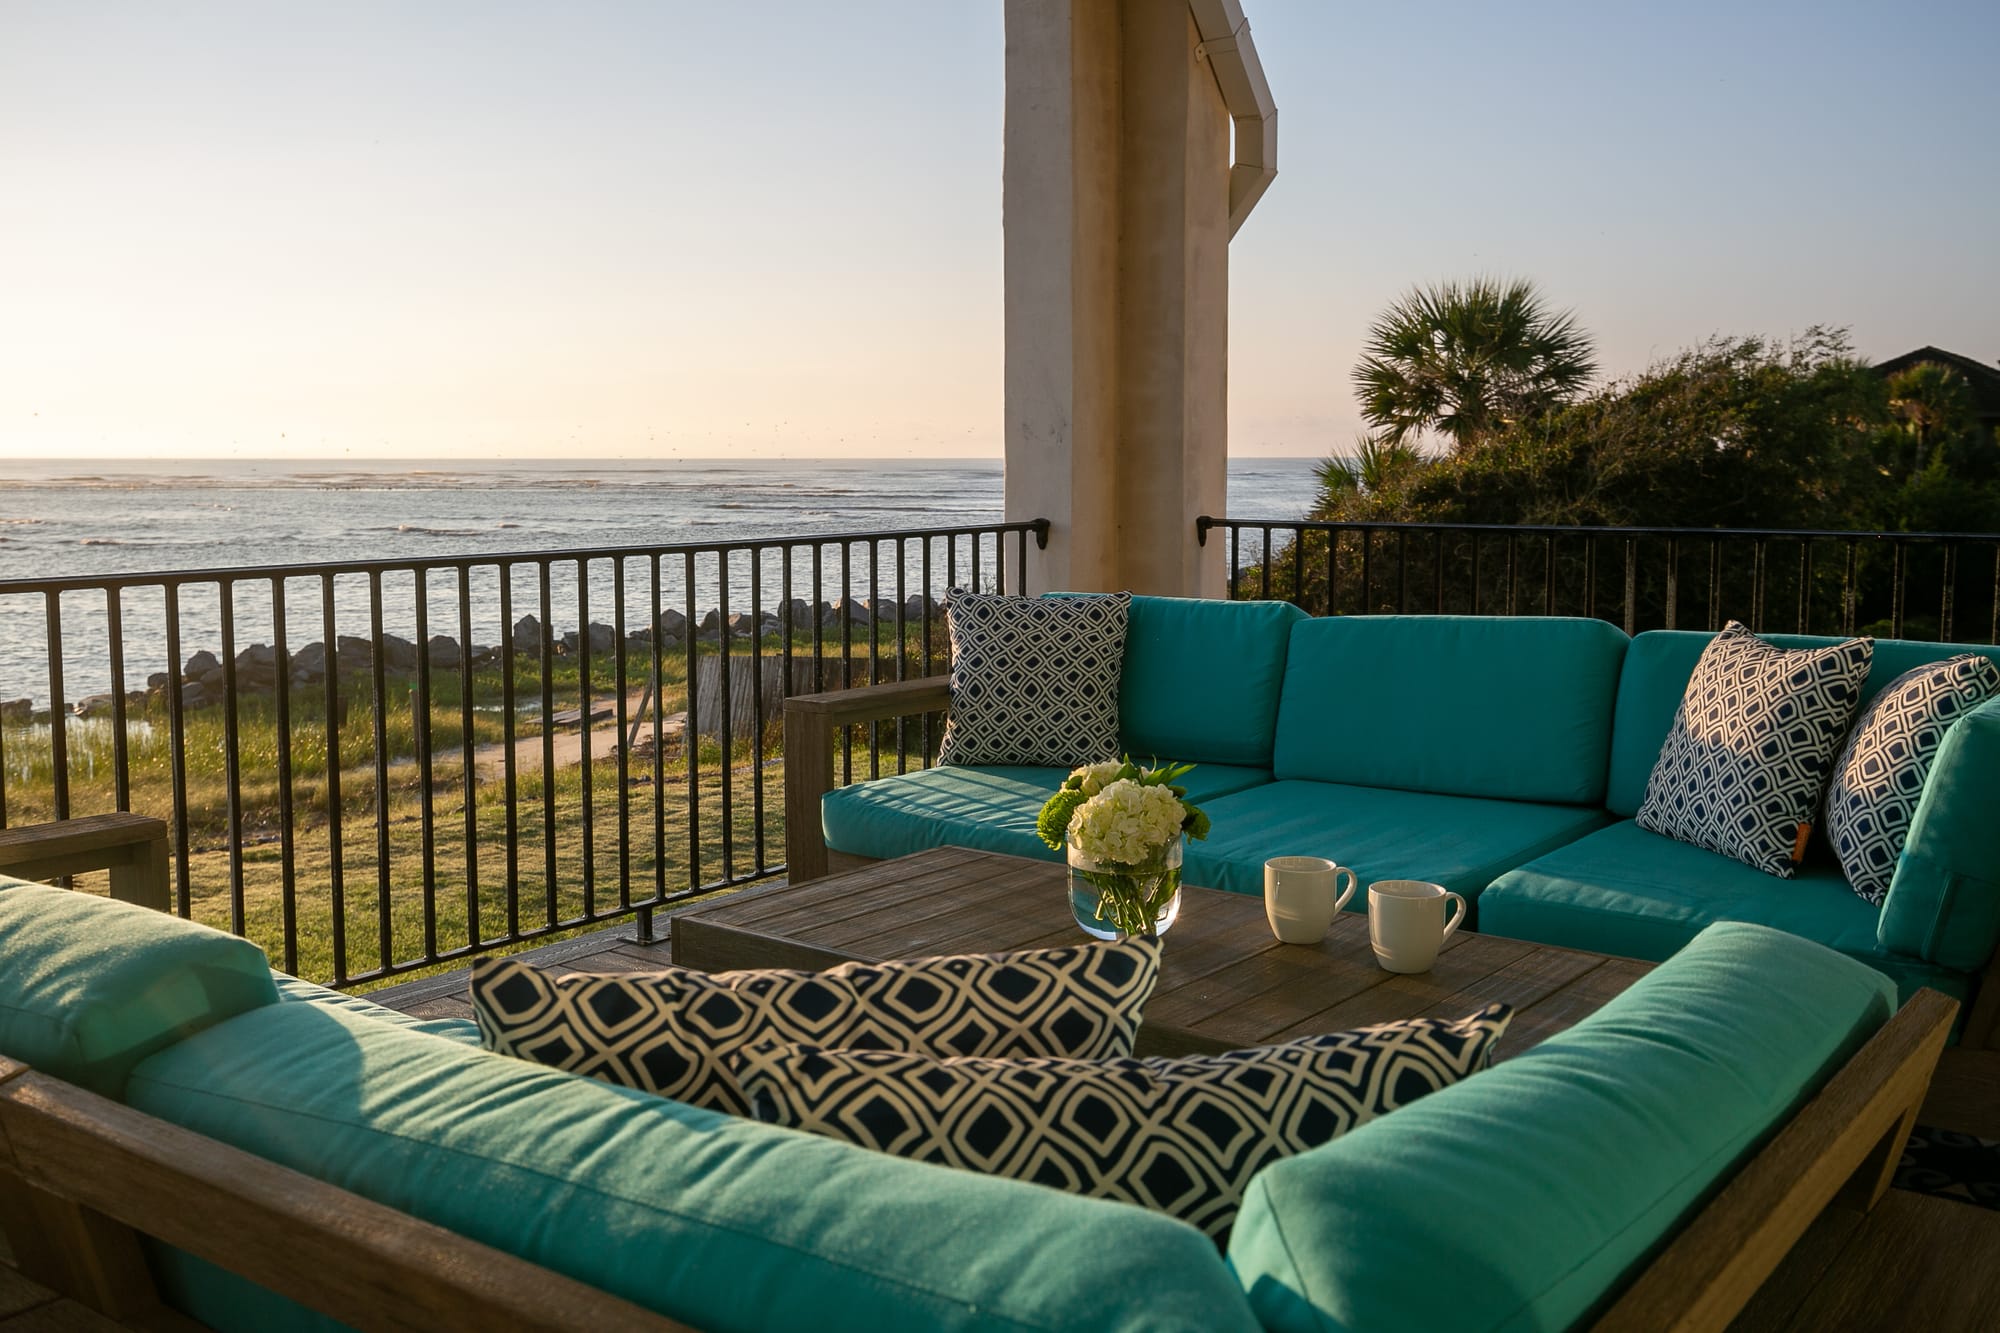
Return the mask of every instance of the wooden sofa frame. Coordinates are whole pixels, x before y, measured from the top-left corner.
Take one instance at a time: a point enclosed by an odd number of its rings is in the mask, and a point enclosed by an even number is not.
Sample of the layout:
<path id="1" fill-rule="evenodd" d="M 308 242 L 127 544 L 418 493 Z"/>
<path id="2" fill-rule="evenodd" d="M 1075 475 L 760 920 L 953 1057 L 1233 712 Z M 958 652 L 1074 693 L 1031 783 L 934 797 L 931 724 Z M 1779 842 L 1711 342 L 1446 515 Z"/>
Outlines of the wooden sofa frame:
<path id="1" fill-rule="evenodd" d="M 798 884 L 874 863 L 874 859 L 832 851 L 825 844 L 821 810 L 822 797 L 835 789 L 835 760 L 846 728 L 893 719 L 948 711 L 950 698 L 948 680 L 941 676 L 787 697 L 784 712 L 786 845 L 788 882 Z M 2000 1047 L 2000 951 L 1996 951 L 1982 974 L 1960 1035 L 1960 1045 L 1975 1049 Z"/>
<path id="2" fill-rule="evenodd" d="M 361 1329 L 478 1331 L 496 1328 L 682 1331 L 686 1326 L 518 1258 L 0 1057 L 0 1221 L 24 1275 L 133 1327 L 172 1329 L 192 1326 L 161 1303 L 137 1239 L 149 1235 Z M 1925 989 L 1895 1014 L 1701 1210 L 1592 1326 L 1604 1333 L 1725 1329 L 1829 1203 L 1870 1210 L 1886 1191 L 1956 1013 L 1956 1001 Z"/>

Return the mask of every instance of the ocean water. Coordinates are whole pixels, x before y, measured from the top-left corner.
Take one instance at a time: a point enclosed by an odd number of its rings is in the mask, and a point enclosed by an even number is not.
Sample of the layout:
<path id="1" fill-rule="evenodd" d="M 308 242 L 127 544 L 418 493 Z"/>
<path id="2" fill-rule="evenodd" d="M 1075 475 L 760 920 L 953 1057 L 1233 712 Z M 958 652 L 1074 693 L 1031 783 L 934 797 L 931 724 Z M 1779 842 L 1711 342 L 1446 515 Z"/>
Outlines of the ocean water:
<path id="1" fill-rule="evenodd" d="M 420 558 L 641 545 L 726 543 L 750 539 L 976 525 L 1001 521 L 1003 481 L 999 460 L 513 461 L 490 463 L 98 462 L 0 461 L 0 699 L 49 700 L 46 598 L 4 590 L 7 581 L 279 564 Z M 1284 521 L 1302 516 L 1313 492 L 1313 459 L 1241 459 L 1230 465 L 1228 513 Z M 109 688 L 108 614 L 102 593 L 66 593 L 60 601 L 66 700 Z M 753 581 L 747 553 L 721 568 L 713 557 L 662 563 L 661 604 L 704 613 L 728 591 L 732 610 L 747 610 Z M 158 588 L 135 587 L 119 599 L 128 689 L 168 666 L 165 598 Z M 574 564 L 556 566 L 549 618 L 559 631 L 576 626 L 581 593 L 590 619 L 611 623 L 617 598 L 612 561 L 601 561 L 579 586 Z M 922 543 L 873 550 L 864 542 L 844 549 L 862 597 L 873 561 L 882 594 L 894 595 L 899 562 L 905 593 L 924 587 Z M 199 649 L 221 650 L 220 589 L 214 582 L 188 585 L 180 594 L 181 660 Z M 237 649 L 275 640 L 271 581 L 236 582 L 231 596 Z M 286 639 L 293 650 L 325 635 L 320 579 L 294 578 L 284 584 Z M 788 590 L 778 550 L 764 551 L 754 583 L 767 608 L 786 595 L 811 598 L 810 548 L 800 547 Z M 500 572 L 491 566 L 474 571 L 466 589 L 475 643 L 499 640 Z M 423 596 L 431 634 L 460 634 L 460 600 L 456 572 L 440 568 L 428 577 Z M 335 633 L 365 635 L 373 611 L 367 577 L 347 574 L 335 580 Z M 386 631 L 413 637 L 418 594 L 411 574 L 384 575 L 380 609 Z M 649 561 L 626 565 L 627 626 L 646 624 L 651 593 Z M 513 617 L 540 610 L 537 570 L 528 563 L 510 569 Z M 837 596 L 842 546 L 821 547 L 826 597 Z M 948 562 L 943 542 L 932 542 L 931 591 L 942 594 Z M 974 552 L 962 539 L 954 552 L 963 583 Z M 981 548 L 982 575 L 990 587 L 995 554 L 990 539 Z"/>

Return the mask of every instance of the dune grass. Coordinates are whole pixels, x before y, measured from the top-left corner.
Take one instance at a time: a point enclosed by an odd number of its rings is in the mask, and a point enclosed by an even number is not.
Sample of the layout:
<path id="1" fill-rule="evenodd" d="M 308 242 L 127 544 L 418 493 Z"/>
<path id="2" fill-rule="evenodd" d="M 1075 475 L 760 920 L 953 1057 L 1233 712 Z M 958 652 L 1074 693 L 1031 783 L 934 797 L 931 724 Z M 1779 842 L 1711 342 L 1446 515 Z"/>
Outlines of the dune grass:
<path id="1" fill-rule="evenodd" d="M 773 873 L 784 859 L 782 730 L 774 720 L 759 737 L 738 739 L 728 753 L 706 736 L 690 751 L 669 734 L 656 767 L 651 753 L 633 752 L 622 776 L 616 757 L 558 769 L 545 791 L 537 747 L 518 764 L 511 806 L 506 784 L 483 763 L 466 783 L 461 675 L 455 668 L 432 672 L 429 783 L 418 757 L 414 676 L 386 681 L 378 763 L 376 701 L 369 675 L 342 677 L 337 816 L 328 766 L 326 690 L 318 685 L 293 687 L 290 699 L 290 784 L 280 781 L 276 701 L 271 696 L 242 694 L 235 705 L 237 856 L 232 856 L 227 710 L 219 707 L 185 709 L 181 742 L 186 836 L 185 871 L 175 862 L 176 906 L 191 918 L 245 935 L 266 949 L 275 965 L 312 980 L 345 984 L 372 972 L 525 935 L 513 948 L 548 942 L 550 925 L 654 898 Z M 132 709 L 127 731 L 131 810 L 175 821 L 173 745 L 165 701 Z M 48 728 L 7 727 L 4 734 L 5 811 L 11 826 L 55 817 Z M 68 728 L 71 815 L 116 809 L 113 738 L 108 721 Z M 472 673 L 472 743 L 491 747 L 504 738 L 502 677 L 496 668 Z M 542 665 L 522 658 L 515 664 L 516 742 L 541 735 Z M 557 657 L 549 663 L 548 690 L 555 712 L 579 706 L 582 681 L 577 659 Z M 687 657 L 678 651 L 662 661 L 660 709 L 668 716 L 687 708 Z M 613 661 L 592 658 L 591 695 L 596 703 L 617 698 Z M 627 690 L 643 689 L 652 663 L 628 660 Z M 912 633 L 904 670 L 918 670 L 924 645 Z M 886 765 L 896 765 L 897 729 L 888 724 Z M 894 675 L 895 643 L 885 641 L 882 675 Z M 921 727 L 904 731 L 918 763 Z M 283 808 L 288 790 L 291 810 L 289 858 Z M 653 735 L 650 714 L 641 728 L 642 748 Z"/>

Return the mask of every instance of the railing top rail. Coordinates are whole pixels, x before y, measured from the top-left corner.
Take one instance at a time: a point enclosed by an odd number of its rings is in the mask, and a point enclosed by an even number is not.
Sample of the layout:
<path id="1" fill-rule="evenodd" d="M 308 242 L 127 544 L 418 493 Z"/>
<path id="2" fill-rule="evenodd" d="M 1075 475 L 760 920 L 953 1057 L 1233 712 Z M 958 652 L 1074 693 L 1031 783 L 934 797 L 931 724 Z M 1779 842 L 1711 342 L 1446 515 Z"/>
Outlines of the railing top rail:
<path id="1" fill-rule="evenodd" d="M 132 587 L 153 587 L 331 575 L 357 575 L 439 569 L 463 569 L 496 565 L 513 566 L 621 558 L 701 556 L 788 547 L 830 546 L 864 541 L 911 540 L 993 534 L 1033 535 L 1039 548 L 1046 548 L 1050 527 L 1047 518 L 1022 521 L 966 524 L 958 526 L 752 537 L 729 541 L 483 552 L 466 554 L 413 555 L 375 560 L 310 562 L 110 573 L 46 579 L 0 579 L 0 595 L 39 594 Z"/>
<path id="2" fill-rule="evenodd" d="M 1197 538 L 1205 542 L 1208 533 L 1215 528 L 1265 528 L 1310 531 L 1369 531 L 1474 532 L 1539 536 L 1585 535 L 1639 537 L 1732 538 L 1809 540 L 2000 541 L 2000 533 L 1944 532 L 1910 532 L 1812 529 L 1744 529 L 1724 528 L 1502 524 L 1344 520 L 1306 520 L 1282 518 L 1243 518 L 1203 515 L 1196 519 Z"/>

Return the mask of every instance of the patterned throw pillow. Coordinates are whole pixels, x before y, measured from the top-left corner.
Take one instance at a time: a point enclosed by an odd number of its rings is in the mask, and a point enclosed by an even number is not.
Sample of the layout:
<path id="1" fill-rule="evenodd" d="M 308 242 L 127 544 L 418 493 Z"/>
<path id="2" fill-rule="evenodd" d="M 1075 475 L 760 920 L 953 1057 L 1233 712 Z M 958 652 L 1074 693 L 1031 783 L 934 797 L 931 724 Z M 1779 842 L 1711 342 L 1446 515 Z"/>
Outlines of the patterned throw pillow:
<path id="1" fill-rule="evenodd" d="M 1854 716 L 1872 657 L 1873 640 L 1863 638 L 1819 649 L 1786 650 L 1764 641 L 1734 620 L 1705 649 L 1694 670 L 1635 817 L 1640 827 L 1729 857 L 1776 876 L 1790 878 L 1803 849 L 1835 753 Z"/>
<path id="2" fill-rule="evenodd" d="M 1866 708 L 1834 767 L 1826 802 L 1826 831 L 1851 888 L 1872 903 L 1880 904 L 1886 896 L 1935 755 L 1954 720 L 2000 693 L 2000 667 L 1984 656 L 1965 654 L 1910 670 L 1889 683 Z"/>
<path id="3" fill-rule="evenodd" d="M 987 955 L 963 955 L 884 963 L 846 963 L 822 972 L 771 969 L 708 973 L 675 967 L 652 973 L 555 976 L 508 957 L 475 960 L 470 986 L 482 1042 L 488 1049 L 737 1115 L 748 1113 L 724 1064 L 728 1052 L 745 1042 L 798 1042 L 954 1056 L 1103 1058 L 1130 1055 L 1144 1004 L 1158 979 L 1159 941 L 1136 940 Z"/>
<path id="4" fill-rule="evenodd" d="M 1119 752 L 1119 692 L 1130 603 L 1130 594 L 1039 598 L 975 594 L 953 589 L 946 608 L 954 658 L 950 674 L 951 701 L 938 763 L 957 765 L 1051 765 L 1068 768 L 1113 757 Z"/>
<path id="5" fill-rule="evenodd" d="M 1063 1060 L 934 1059 L 910 1054 L 822 1049 L 791 1044 L 739 1047 L 730 1065 L 756 1118 L 918 1160 L 1043 1184 L 1091 1197 L 1122 1200 L 1181 1217 L 1221 1242 L 1227 1235 L 1252 1175 L 1274 1160 L 1323 1144 L 1343 1132 L 1485 1067 L 1512 1011 L 1497 1004 L 1460 1020 L 1416 1019 L 1217 1055 L 1171 1059 Z"/>

